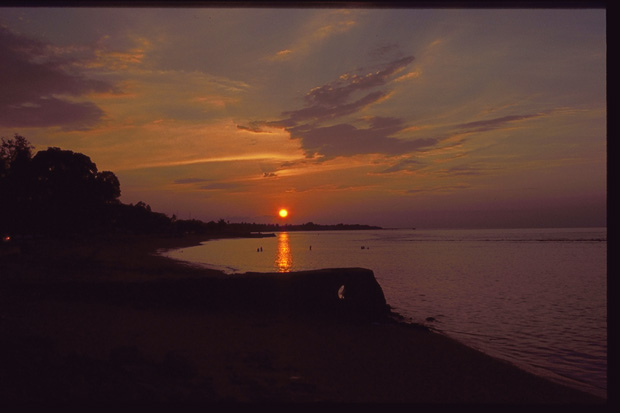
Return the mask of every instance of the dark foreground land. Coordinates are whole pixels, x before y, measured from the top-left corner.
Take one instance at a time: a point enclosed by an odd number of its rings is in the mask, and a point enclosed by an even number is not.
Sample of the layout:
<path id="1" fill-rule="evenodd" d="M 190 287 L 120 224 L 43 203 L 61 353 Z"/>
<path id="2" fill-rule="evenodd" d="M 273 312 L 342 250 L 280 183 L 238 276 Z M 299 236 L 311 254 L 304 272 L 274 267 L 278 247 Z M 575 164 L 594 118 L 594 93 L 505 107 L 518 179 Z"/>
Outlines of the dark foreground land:
<path id="1" fill-rule="evenodd" d="M 150 238 L 125 236 L 83 240 L 33 240 L 0 250 L 0 404 L 32 402 L 53 403 L 95 402 L 342 402 L 488 404 L 536 404 L 605 406 L 605 400 L 544 380 L 419 326 L 394 321 L 381 301 L 380 288 L 369 271 L 358 269 L 336 272 L 309 272 L 300 274 L 227 276 L 216 271 L 199 269 L 152 254 L 158 248 L 194 245 L 201 238 Z M 338 297 L 339 284 L 345 285 L 343 300 Z"/>

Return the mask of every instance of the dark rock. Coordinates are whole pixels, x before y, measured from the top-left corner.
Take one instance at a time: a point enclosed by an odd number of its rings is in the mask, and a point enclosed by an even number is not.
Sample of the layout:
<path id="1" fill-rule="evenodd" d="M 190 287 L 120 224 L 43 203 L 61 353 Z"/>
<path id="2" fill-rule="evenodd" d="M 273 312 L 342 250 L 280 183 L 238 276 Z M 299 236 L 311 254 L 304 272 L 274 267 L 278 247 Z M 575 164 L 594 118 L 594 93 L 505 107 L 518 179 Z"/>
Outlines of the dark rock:
<path id="1" fill-rule="evenodd" d="M 17 283 L 11 286 L 7 283 L 3 287 L 26 291 L 41 297 L 57 298 L 68 301 L 103 301 L 121 305 L 129 305 L 141 308 L 149 307 L 164 308 L 186 308 L 207 310 L 273 311 L 317 316 L 339 317 L 364 321 L 380 321 L 389 317 L 390 311 L 381 288 L 370 269 L 359 268 L 340 268 L 284 273 L 248 273 L 235 275 L 225 278 L 217 277 L 166 279 L 133 282 L 113 281 L 98 282 L 80 281 L 55 282 L 36 284 Z M 129 353 L 123 356 L 119 353 L 113 357 L 132 357 Z M 130 352 L 130 348 L 121 351 Z"/>
<path id="2" fill-rule="evenodd" d="M 139 364 L 143 362 L 143 357 L 142 355 L 136 346 L 120 346 L 112 349 L 110 353 L 110 360 L 112 364 L 119 366 L 131 365 L 135 365 Z"/>
<path id="3" fill-rule="evenodd" d="M 185 357 L 173 351 L 166 354 L 160 366 L 161 373 L 169 377 L 183 379 L 189 379 L 197 376 L 198 372 L 197 368 Z"/>

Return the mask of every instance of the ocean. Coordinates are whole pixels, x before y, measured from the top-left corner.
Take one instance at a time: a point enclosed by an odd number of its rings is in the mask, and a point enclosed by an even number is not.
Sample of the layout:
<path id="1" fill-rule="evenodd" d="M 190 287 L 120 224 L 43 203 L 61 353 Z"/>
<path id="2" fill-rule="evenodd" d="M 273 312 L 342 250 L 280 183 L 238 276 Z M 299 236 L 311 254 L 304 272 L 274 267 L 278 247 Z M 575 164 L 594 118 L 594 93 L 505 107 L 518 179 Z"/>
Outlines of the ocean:
<path id="1" fill-rule="evenodd" d="M 426 325 L 469 346 L 551 380 L 607 398 L 607 228 L 562 228 L 556 229 L 415 230 L 395 229 L 352 231 L 278 232 L 271 238 L 247 238 L 212 240 L 197 246 L 163 252 L 166 256 L 230 273 L 257 272 L 283 272 L 323 268 L 362 267 L 372 269 L 390 307 L 409 321 Z"/>

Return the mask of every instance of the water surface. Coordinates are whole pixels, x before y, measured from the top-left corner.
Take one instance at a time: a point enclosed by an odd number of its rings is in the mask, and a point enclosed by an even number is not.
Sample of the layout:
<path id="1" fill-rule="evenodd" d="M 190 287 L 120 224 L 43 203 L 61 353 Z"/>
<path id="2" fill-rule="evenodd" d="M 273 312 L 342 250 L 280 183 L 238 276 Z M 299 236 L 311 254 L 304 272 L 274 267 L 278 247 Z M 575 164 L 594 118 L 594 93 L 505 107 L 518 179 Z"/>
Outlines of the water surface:
<path id="1" fill-rule="evenodd" d="M 333 267 L 362 267 L 372 269 L 390 305 L 398 312 L 412 321 L 426 324 L 471 346 L 545 377 L 606 397 L 607 341 L 606 275 L 607 245 L 605 227 L 571 229 L 453 230 L 381 230 L 359 231 L 282 232 L 273 238 L 227 239 L 208 241 L 199 246 L 166 252 L 167 256 L 220 269 L 229 273 L 252 271 L 267 272 L 279 271 L 283 272 Z"/>

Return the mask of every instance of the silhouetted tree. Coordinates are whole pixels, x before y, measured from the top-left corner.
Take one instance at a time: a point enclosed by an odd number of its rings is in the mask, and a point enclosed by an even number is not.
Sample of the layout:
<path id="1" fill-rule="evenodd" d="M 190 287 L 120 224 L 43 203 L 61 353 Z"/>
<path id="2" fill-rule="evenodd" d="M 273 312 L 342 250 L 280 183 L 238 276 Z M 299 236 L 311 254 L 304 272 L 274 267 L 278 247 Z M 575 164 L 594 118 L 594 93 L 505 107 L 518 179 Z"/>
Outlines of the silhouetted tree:
<path id="1" fill-rule="evenodd" d="M 115 219 L 117 229 L 134 233 L 150 234 L 155 233 L 168 233 L 173 231 L 171 219 L 162 213 L 153 212 L 150 206 L 140 200 L 137 204 L 124 205 L 120 203 L 113 208 L 116 212 Z"/>
<path id="2" fill-rule="evenodd" d="M 0 148 L 0 179 L 5 178 L 18 170 L 23 169 L 32 158 L 32 150 L 35 148 L 22 136 L 15 134 L 14 139 L 8 139 L 2 138 Z"/>
<path id="3" fill-rule="evenodd" d="M 2 142 L 0 146 L 0 232 L 13 232 L 15 228 L 23 227 L 28 224 L 25 219 L 25 213 L 28 209 L 30 198 L 29 165 L 32 158 L 32 150 L 35 148 L 22 136 L 15 134 L 14 139 L 8 139 L 2 138 Z"/>
<path id="4" fill-rule="evenodd" d="M 32 159 L 31 166 L 32 180 L 34 184 L 33 203 L 35 207 L 40 210 L 40 216 L 44 221 L 39 224 L 44 227 L 57 231 L 83 231 L 94 225 L 104 225 L 101 221 L 104 217 L 102 209 L 103 204 L 115 202 L 120 195 L 120 185 L 118 179 L 110 172 L 99 174 L 95 163 L 91 161 L 89 157 L 83 154 L 57 148 L 49 148 L 44 151 L 39 151 Z"/>
<path id="5" fill-rule="evenodd" d="M 114 173 L 110 171 L 104 171 L 97 173 L 96 178 L 97 193 L 99 197 L 101 202 L 108 204 L 113 203 L 118 203 L 121 194 L 120 183 L 118 179 Z"/>
<path id="6" fill-rule="evenodd" d="M 2 140 L 0 155 L 0 199 L 2 200 L 0 210 L 0 231 L 15 233 L 84 232 L 110 224 L 111 215 L 109 205 L 119 204 L 120 186 L 118 178 L 110 171 L 98 172 L 95 163 L 86 155 L 53 147 L 32 155 L 33 146 L 23 137 L 16 135 L 14 139 Z"/>

